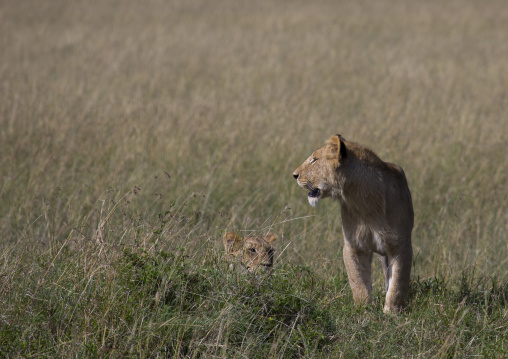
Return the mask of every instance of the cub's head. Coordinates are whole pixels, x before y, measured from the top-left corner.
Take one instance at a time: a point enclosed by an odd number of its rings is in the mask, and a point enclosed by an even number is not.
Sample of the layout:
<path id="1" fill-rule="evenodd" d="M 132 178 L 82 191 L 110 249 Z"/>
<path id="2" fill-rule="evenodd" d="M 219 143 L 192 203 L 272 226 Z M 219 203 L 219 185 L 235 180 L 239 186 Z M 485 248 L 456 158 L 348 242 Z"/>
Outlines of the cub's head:
<path id="1" fill-rule="evenodd" d="M 236 234 L 232 232 L 227 232 L 223 237 L 223 243 L 229 260 L 235 259 L 242 263 L 249 271 L 253 271 L 260 267 L 265 268 L 272 268 L 275 251 L 273 244 L 277 237 L 272 232 L 263 237 L 254 236 L 240 237 Z"/>
<path id="2" fill-rule="evenodd" d="M 325 145 L 313 152 L 311 156 L 306 160 L 294 171 L 293 176 L 297 181 L 298 185 L 309 190 L 308 197 L 309 203 L 314 207 L 318 205 L 320 199 L 331 196 L 333 190 L 338 188 L 336 170 L 346 159 L 348 154 L 345 143 L 345 139 L 340 135 L 330 137 Z"/>

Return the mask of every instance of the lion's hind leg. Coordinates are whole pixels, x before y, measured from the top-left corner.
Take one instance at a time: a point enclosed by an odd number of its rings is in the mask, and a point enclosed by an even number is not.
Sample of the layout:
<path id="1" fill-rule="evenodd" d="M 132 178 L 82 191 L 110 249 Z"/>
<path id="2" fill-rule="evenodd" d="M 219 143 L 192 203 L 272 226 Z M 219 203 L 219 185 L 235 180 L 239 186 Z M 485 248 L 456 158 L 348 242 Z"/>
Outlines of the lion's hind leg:
<path id="1" fill-rule="evenodd" d="M 378 256 L 380 260 L 381 263 L 384 276 L 384 286 L 385 292 L 388 292 L 392 275 L 391 266 L 390 268 L 388 256 L 383 255 L 379 254 Z"/>

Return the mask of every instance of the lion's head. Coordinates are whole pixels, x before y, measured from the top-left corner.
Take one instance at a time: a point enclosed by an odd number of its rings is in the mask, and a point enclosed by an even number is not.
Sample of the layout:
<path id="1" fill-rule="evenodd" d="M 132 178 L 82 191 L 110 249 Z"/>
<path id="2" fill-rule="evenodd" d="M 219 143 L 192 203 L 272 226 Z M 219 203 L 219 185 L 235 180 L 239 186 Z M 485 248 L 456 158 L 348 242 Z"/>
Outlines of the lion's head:
<path id="1" fill-rule="evenodd" d="M 300 165 L 293 173 L 294 178 L 297 179 L 298 185 L 304 188 L 309 189 L 308 198 L 310 204 L 315 207 L 319 203 L 320 199 L 334 195 L 333 191 L 340 187 L 337 182 L 338 178 L 336 174 L 339 166 L 346 161 L 348 153 L 346 148 L 345 141 L 339 134 L 330 138 L 325 145 L 313 152 L 311 156 Z"/>
<path id="2" fill-rule="evenodd" d="M 275 250 L 273 244 L 277 237 L 272 232 L 263 237 L 257 236 L 252 236 L 240 237 L 233 232 L 227 232 L 223 237 L 223 242 L 226 252 L 227 257 L 230 259 L 236 259 L 246 267 L 249 271 L 253 271 L 260 267 L 267 268 L 272 267 L 274 258 Z"/>

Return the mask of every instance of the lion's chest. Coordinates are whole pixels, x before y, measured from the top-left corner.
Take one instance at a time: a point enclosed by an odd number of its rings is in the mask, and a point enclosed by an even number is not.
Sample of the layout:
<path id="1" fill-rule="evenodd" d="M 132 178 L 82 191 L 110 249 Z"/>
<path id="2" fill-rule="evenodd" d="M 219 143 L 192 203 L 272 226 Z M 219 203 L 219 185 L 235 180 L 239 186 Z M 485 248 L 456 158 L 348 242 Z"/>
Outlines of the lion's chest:
<path id="1" fill-rule="evenodd" d="M 385 238 L 379 233 L 373 232 L 363 228 L 357 228 L 354 235 L 350 235 L 348 231 L 344 227 L 343 229 L 345 240 L 347 240 L 352 247 L 361 250 L 365 252 L 374 252 L 383 255 L 387 255 L 387 244 Z"/>
<path id="2" fill-rule="evenodd" d="M 387 228 L 381 223 L 371 222 L 364 220 L 358 216 L 352 217 L 343 209 L 342 211 L 343 233 L 345 238 L 353 248 L 368 252 L 374 252 L 383 255 L 387 255 L 387 241 L 389 236 L 383 228 Z"/>

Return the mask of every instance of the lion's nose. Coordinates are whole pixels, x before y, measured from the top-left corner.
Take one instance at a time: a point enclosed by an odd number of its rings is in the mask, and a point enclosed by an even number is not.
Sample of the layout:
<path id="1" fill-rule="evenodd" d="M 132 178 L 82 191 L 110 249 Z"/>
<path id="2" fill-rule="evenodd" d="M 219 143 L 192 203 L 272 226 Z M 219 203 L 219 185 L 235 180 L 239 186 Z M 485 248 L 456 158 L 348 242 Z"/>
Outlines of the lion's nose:
<path id="1" fill-rule="evenodd" d="M 293 173 L 293 177 L 296 179 L 298 179 L 299 175 L 298 173 Z"/>

